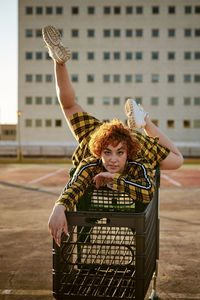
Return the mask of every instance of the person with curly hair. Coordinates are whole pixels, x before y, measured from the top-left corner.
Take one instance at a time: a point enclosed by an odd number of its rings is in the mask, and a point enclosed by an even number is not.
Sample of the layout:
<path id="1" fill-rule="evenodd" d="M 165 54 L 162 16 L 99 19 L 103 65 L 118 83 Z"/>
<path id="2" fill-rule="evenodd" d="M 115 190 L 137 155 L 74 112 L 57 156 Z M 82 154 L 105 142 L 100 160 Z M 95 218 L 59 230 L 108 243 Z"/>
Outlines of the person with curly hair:
<path id="1" fill-rule="evenodd" d="M 143 203 L 149 203 L 152 198 L 154 190 L 154 171 L 159 164 L 162 169 L 175 169 L 181 166 L 183 162 L 183 157 L 177 148 L 170 139 L 159 130 L 151 121 L 147 112 L 141 109 L 133 99 L 128 99 L 125 104 L 125 112 L 128 118 L 128 127 L 116 119 L 110 122 L 103 123 L 91 115 L 84 111 L 82 107 L 75 101 L 75 92 L 69 77 L 65 63 L 70 59 L 70 50 L 62 44 L 59 31 L 54 26 L 45 26 L 42 31 L 44 41 L 54 62 L 57 93 L 63 112 L 71 130 L 79 144 L 72 158 L 72 162 L 75 169 L 75 173 L 56 202 L 49 220 L 49 230 L 58 245 L 60 245 L 62 231 L 68 234 L 67 222 L 65 215 L 65 211 L 73 210 L 74 206 L 89 186 L 94 185 L 98 188 L 105 185 L 114 190 L 128 195 L 135 201 L 139 201 Z M 137 128 L 143 128 L 147 134 L 140 133 Z"/>

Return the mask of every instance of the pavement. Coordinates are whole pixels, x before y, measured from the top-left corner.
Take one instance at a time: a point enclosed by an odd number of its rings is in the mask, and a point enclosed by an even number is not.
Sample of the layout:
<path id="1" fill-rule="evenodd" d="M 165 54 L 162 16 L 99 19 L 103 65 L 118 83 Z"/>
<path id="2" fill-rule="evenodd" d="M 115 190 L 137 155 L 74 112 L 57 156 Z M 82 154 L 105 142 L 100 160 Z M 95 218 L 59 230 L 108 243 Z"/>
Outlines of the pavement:
<path id="1" fill-rule="evenodd" d="M 52 293 L 52 240 L 47 228 L 48 219 L 55 201 L 68 180 L 70 164 L 36 164 L 0 164 L 0 299 L 5 300 L 48 300 L 53 300 Z M 200 219 L 199 215 L 200 203 L 200 165 L 190 165 L 183 166 L 180 170 L 172 171 L 163 171 L 161 175 L 160 206 L 160 251 L 157 286 L 157 294 L 160 300 L 177 299 L 200 299 Z"/>

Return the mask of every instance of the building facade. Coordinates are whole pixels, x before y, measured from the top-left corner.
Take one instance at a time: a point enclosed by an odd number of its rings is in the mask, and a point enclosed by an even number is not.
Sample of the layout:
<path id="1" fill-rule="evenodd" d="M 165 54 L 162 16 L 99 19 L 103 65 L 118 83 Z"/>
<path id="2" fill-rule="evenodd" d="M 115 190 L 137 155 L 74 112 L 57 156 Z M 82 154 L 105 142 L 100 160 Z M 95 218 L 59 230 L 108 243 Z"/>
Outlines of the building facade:
<path id="1" fill-rule="evenodd" d="M 20 116 L 20 133 L 22 143 L 55 144 L 66 146 L 72 145 L 75 141 L 69 130 L 60 108 L 56 94 L 52 60 L 49 57 L 42 38 L 41 29 L 46 25 L 53 25 L 60 29 L 64 44 L 71 48 L 72 58 L 67 64 L 76 93 L 76 99 L 86 110 L 102 120 L 109 120 L 117 117 L 126 123 L 126 117 L 124 113 L 124 102 L 129 97 L 135 98 L 137 102 L 142 104 L 149 113 L 152 120 L 174 141 L 179 145 L 197 144 L 200 140 L 200 0 L 123 0 L 94 0 L 19 0 L 19 93 L 18 97 Z"/>

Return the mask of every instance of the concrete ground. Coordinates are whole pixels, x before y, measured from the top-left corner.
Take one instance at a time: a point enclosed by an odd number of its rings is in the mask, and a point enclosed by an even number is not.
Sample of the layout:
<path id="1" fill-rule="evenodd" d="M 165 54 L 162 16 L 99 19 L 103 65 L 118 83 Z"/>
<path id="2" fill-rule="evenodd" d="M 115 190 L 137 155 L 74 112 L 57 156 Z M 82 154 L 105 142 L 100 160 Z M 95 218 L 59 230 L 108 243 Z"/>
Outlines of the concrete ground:
<path id="1" fill-rule="evenodd" d="M 52 257 L 51 253 L 52 241 L 47 228 L 47 224 L 50 213 L 55 201 L 68 179 L 69 165 L 59 164 L 0 164 L 0 290 L 0 300 L 30 300 L 34 299 L 41 300 L 53 300 L 51 289 L 52 285 L 51 264 Z M 179 170 L 162 172 L 160 198 L 160 218 L 161 222 L 160 235 L 160 245 L 159 274 L 157 282 L 157 294 L 161 300 L 176 299 L 200 299 L 200 219 L 199 215 L 200 203 L 200 165 L 187 165 Z"/>

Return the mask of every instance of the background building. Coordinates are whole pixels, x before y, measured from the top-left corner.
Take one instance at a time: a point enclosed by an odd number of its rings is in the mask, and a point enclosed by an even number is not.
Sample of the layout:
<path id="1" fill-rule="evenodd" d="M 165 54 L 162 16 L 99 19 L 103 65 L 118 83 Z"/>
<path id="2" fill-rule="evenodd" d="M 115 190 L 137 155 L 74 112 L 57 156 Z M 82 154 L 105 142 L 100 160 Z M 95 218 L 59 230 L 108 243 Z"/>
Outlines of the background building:
<path id="1" fill-rule="evenodd" d="M 18 109 L 21 113 L 19 120 L 22 145 L 29 144 L 62 146 L 72 150 L 75 143 L 62 114 L 56 95 L 52 61 L 49 57 L 42 38 L 41 29 L 46 25 L 53 25 L 60 29 L 64 43 L 72 50 L 72 59 L 68 63 L 69 72 L 75 88 L 78 103 L 101 120 L 107 120 L 117 117 L 125 122 L 124 105 L 125 99 L 131 97 L 143 105 L 157 125 L 181 147 L 183 154 L 188 154 L 188 148 L 199 149 L 200 132 L 200 0 L 143 0 L 105 0 L 97 1 L 87 0 L 19 0 L 19 104 Z"/>

